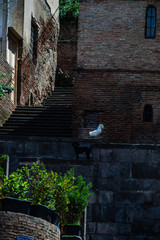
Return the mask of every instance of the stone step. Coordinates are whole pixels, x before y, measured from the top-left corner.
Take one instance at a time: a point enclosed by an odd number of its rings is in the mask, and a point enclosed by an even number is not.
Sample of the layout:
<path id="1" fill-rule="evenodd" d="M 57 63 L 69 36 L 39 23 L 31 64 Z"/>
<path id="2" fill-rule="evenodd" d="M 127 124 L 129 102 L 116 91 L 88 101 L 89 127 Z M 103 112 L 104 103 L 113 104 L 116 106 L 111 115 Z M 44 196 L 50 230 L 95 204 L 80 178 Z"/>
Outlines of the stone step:
<path id="1" fill-rule="evenodd" d="M 18 106 L 7 121 L 5 122 L 4 126 L 0 128 L 0 135 L 8 135 L 41 136 L 67 137 L 72 137 L 72 88 L 56 88 L 52 95 L 45 101 L 45 105 L 36 107 L 32 106 Z"/>

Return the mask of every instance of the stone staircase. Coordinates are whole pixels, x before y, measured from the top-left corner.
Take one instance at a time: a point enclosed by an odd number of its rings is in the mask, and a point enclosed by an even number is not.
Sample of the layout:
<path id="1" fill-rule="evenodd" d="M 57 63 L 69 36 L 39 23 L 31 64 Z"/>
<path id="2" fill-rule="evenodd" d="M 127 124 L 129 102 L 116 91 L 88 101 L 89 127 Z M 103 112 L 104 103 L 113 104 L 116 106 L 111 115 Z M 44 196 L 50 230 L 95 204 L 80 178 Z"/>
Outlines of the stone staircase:
<path id="1" fill-rule="evenodd" d="M 6 135 L 4 136 L 11 135 L 35 136 L 56 137 L 72 137 L 72 88 L 56 88 L 52 95 L 45 101 L 44 106 L 38 107 L 31 107 L 27 106 L 23 107 L 18 105 L 15 110 L 10 117 L 0 129 L 0 135 Z"/>

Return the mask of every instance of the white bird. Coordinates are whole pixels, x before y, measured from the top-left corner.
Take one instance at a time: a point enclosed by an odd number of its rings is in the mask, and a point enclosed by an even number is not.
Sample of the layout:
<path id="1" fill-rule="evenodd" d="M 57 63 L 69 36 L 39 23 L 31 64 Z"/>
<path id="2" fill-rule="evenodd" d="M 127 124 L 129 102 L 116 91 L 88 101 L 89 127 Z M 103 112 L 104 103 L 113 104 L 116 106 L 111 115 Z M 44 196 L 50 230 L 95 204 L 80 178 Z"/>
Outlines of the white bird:
<path id="1" fill-rule="evenodd" d="M 103 124 L 99 124 L 98 128 L 96 130 L 88 132 L 90 133 L 88 134 L 92 137 L 95 137 L 101 134 L 102 132 L 103 127 L 104 129 L 104 125 Z"/>

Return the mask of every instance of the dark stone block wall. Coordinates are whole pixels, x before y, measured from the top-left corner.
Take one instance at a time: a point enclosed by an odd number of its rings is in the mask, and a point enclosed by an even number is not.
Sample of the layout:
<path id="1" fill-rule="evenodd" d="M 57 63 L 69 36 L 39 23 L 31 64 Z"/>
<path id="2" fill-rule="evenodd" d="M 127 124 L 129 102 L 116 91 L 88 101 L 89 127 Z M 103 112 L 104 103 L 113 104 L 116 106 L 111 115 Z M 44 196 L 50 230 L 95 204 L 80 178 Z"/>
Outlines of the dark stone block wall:
<path id="1" fill-rule="evenodd" d="M 22 138 L 18 140 L 0 140 L 0 153 L 7 153 L 10 157 L 10 171 L 14 170 L 19 166 L 30 163 L 37 160 L 43 161 L 48 169 L 63 173 L 71 168 L 75 168 L 75 175 L 82 175 L 87 182 L 92 182 L 93 186 L 92 190 L 94 194 L 89 201 L 87 209 L 87 215 L 86 230 L 87 240 L 160 240 L 160 145 L 118 144 L 105 144 L 100 141 L 79 139 L 60 139 L 52 138 L 50 139 Z M 78 159 L 72 142 L 79 142 L 79 150 Z M 81 151 L 83 147 L 90 149 L 90 156 L 88 160 L 86 153 Z"/>

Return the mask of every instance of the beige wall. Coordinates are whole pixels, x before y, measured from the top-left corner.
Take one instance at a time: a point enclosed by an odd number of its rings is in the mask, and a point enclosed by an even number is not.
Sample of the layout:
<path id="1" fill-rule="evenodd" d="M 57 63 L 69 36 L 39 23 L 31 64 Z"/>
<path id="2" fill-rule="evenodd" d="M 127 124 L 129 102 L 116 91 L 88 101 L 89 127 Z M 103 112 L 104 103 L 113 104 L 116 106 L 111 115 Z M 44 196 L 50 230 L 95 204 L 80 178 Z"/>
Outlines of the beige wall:
<path id="1" fill-rule="evenodd" d="M 3 12 L 2 5 L 3 7 L 2 3 L 3 5 L 3 0 L 0 0 L 0 38 L 2 38 L 2 16 Z"/>
<path id="2" fill-rule="evenodd" d="M 20 35 L 21 38 L 23 35 L 23 0 L 15 0 L 13 1 L 9 1 L 8 7 L 9 6 L 8 23 L 8 27 L 12 27 L 16 32 L 16 33 Z"/>
<path id="3" fill-rule="evenodd" d="M 54 16 L 57 21 L 58 21 L 59 15 L 59 0 L 46 0 L 46 1 L 50 7 L 51 8 L 51 12 Z"/>
<path id="4" fill-rule="evenodd" d="M 8 5 L 9 9 L 8 13 L 5 9 L 7 5 L 7 0 L 5 0 L 6 5 L 5 3 L 4 5 L 3 0 L 0 0 L 0 38 L 2 38 L 2 34 L 4 34 L 5 33 L 4 29 L 2 33 L 2 29 L 3 23 L 5 26 L 3 27 L 7 29 L 7 25 L 12 29 L 17 36 L 19 38 L 23 38 L 24 48 L 25 50 L 29 51 L 30 38 L 31 24 L 31 20 L 32 16 L 39 22 L 40 18 L 44 19 L 44 22 L 46 22 L 51 13 L 52 14 L 58 25 L 59 17 L 59 11 L 58 7 L 59 5 L 59 1 L 57 0 L 17 0 L 11 1 L 9 0 Z M 3 15 L 7 15 L 8 14 L 8 19 Z M 4 18 L 7 19 L 5 23 Z M 7 43 L 6 46 L 7 48 Z"/>
<path id="5" fill-rule="evenodd" d="M 51 12 L 53 16 L 54 14 L 55 19 L 57 22 L 58 25 L 58 17 L 59 11 L 57 10 L 59 3 L 59 1 L 57 0 L 46 0 L 48 1 L 40 0 L 24 0 L 24 29 L 23 33 L 24 47 L 26 51 L 29 51 L 30 41 L 31 22 L 32 16 L 37 23 L 38 26 L 39 24 L 40 19 L 43 19 L 44 22 L 47 22 L 48 18 L 52 15 L 50 15 Z M 46 3 L 47 1 L 47 5 Z"/>

